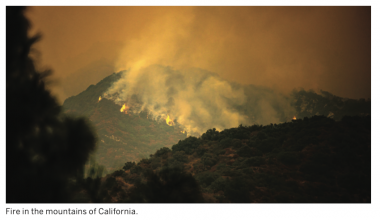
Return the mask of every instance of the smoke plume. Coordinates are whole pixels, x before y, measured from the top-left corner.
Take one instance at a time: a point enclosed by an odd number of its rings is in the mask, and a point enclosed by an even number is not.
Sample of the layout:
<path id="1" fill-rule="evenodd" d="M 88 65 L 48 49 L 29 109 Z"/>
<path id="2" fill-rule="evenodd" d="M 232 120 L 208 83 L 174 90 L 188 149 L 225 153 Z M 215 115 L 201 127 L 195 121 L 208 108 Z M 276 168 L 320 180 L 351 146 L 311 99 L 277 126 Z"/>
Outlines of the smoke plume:
<path id="1" fill-rule="evenodd" d="M 163 120 L 168 116 L 173 120 L 175 125 L 179 126 L 185 130 L 189 135 L 198 135 L 213 127 L 219 130 L 238 126 L 241 124 L 246 125 L 276 123 L 283 121 L 291 117 L 294 111 L 286 97 L 267 88 L 251 86 L 244 86 L 236 83 L 232 83 L 223 79 L 216 74 L 208 71 L 196 68 L 188 68 L 177 70 L 168 66 L 152 65 L 135 71 L 129 70 L 124 72 L 121 79 L 115 83 L 104 95 L 106 98 L 113 99 L 116 103 L 121 105 L 126 104 L 134 113 L 138 113 L 142 111 L 147 111 L 149 117 L 159 120 Z"/>

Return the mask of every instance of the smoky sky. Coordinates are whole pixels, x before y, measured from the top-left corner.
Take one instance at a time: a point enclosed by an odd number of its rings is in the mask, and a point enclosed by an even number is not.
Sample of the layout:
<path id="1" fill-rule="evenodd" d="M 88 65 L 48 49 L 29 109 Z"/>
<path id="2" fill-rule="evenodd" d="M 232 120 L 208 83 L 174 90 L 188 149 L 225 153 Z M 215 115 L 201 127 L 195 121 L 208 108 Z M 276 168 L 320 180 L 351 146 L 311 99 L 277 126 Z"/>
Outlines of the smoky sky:
<path id="1" fill-rule="evenodd" d="M 58 84 L 54 84 L 52 88 L 62 102 L 69 96 L 75 95 L 113 72 L 125 69 L 139 70 L 155 64 L 166 66 L 170 66 L 174 69 L 199 68 L 216 73 L 224 79 L 246 85 L 251 84 L 258 86 L 263 86 L 286 93 L 295 88 L 299 88 L 328 91 L 338 96 L 350 98 L 371 98 L 371 7 L 321 7 L 317 6 L 305 7 L 265 7 L 261 6 L 243 7 L 59 7 L 31 7 L 27 14 L 33 26 L 31 33 L 40 31 L 43 37 L 36 47 L 40 52 L 40 65 L 53 68 Z"/>

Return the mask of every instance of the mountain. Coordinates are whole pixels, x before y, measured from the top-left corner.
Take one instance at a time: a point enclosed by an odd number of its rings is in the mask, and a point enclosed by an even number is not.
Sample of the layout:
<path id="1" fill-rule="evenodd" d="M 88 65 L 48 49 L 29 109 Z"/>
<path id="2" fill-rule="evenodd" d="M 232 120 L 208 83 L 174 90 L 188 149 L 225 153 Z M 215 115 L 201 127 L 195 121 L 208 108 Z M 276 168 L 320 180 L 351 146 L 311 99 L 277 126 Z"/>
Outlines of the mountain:
<path id="1" fill-rule="evenodd" d="M 371 114 L 371 102 L 369 98 L 368 100 L 362 99 L 358 100 L 338 97 L 326 91 L 321 90 L 320 93 L 322 94 L 318 94 L 313 91 L 295 90 L 291 96 L 293 97 L 292 104 L 296 110 L 298 118 L 309 117 L 316 115 L 324 115 L 335 120 L 341 120 L 345 116 L 366 116 Z"/>
<path id="2" fill-rule="evenodd" d="M 371 135 L 370 100 L 357 100 L 340 98 L 324 91 L 318 94 L 313 91 L 296 90 L 288 96 L 277 93 L 271 89 L 254 86 L 231 85 L 236 89 L 242 89 L 244 96 L 244 102 L 234 103 L 227 99 L 227 103 L 230 110 L 243 116 L 249 121 L 257 123 L 219 130 L 212 128 L 194 137 L 188 134 L 177 120 L 166 117 L 153 117 L 151 113 L 142 107 L 141 99 L 136 94 L 127 102 L 120 101 L 120 93 L 105 95 L 109 89 L 123 78 L 126 72 L 119 72 L 111 75 L 77 95 L 69 98 L 63 104 L 64 113 L 72 117 L 87 117 L 97 135 L 97 149 L 87 165 L 87 177 L 74 194 L 73 201 L 78 202 L 229 202 L 237 203 L 244 202 L 323 202 L 371 202 Z M 274 121 L 265 127 L 256 122 Z M 102 177 L 102 165 L 109 174 Z M 303 119 L 290 120 L 292 116 Z"/>
<path id="3" fill-rule="evenodd" d="M 103 94 L 116 80 L 120 79 L 122 72 L 111 74 L 95 85 L 89 86 L 86 90 L 75 96 L 70 97 L 64 101 L 63 108 L 66 115 L 74 117 L 87 117 L 93 126 L 93 130 L 97 135 L 97 147 L 94 158 L 97 163 L 104 166 L 107 172 L 111 172 L 124 166 L 125 161 L 137 161 L 150 155 L 150 154 L 163 147 L 170 147 L 182 139 L 186 138 L 186 134 L 175 125 L 170 127 L 164 119 L 158 121 L 148 117 L 147 112 L 140 112 L 140 114 L 128 113 L 133 110 L 134 106 L 132 106 L 126 111 L 120 112 L 122 106 L 116 104 L 111 100 L 105 98 L 99 99 Z"/>
<path id="4" fill-rule="evenodd" d="M 357 100 L 340 98 L 322 90 L 320 95 L 312 91 L 296 90 L 288 96 L 279 93 L 268 88 L 251 85 L 241 85 L 223 80 L 214 73 L 199 69 L 191 69 L 183 72 L 156 65 L 146 69 L 141 74 L 145 77 L 138 87 L 145 96 L 141 96 L 137 93 L 132 95 L 126 102 L 121 97 L 125 87 L 110 95 L 108 91 L 116 84 L 122 82 L 130 71 L 124 71 L 110 75 L 94 85 L 89 86 L 86 90 L 65 100 L 63 106 L 64 112 L 70 116 L 89 118 L 98 137 L 97 149 L 91 160 L 105 167 L 107 172 L 111 172 L 123 167 L 125 161 L 137 161 L 143 158 L 147 158 L 157 150 L 165 147 L 170 148 L 180 140 L 185 139 L 188 135 L 199 136 L 208 129 L 219 126 L 219 131 L 233 127 L 238 122 L 245 125 L 279 123 L 290 121 L 293 116 L 297 118 L 311 117 L 315 115 L 323 115 L 336 120 L 341 120 L 344 115 L 358 115 L 363 116 L 370 115 L 371 105 L 369 100 Z M 140 100 L 150 100 L 161 92 L 159 98 L 177 110 L 178 118 L 187 118 L 184 123 L 189 123 L 198 132 L 185 131 L 188 124 L 181 124 L 167 115 L 157 115 L 151 114 L 160 106 L 166 114 L 171 111 L 154 101 L 153 109 L 142 108 L 142 106 L 150 106 Z M 167 80 L 148 94 L 149 86 L 147 76 Z M 179 103 L 186 103 L 181 107 L 192 106 L 191 114 L 185 116 Z M 229 90 L 236 95 L 230 97 L 226 94 L 225 89 Z M 217 86 L 215 90 L 207 85 L 207 81 Z M 191 94 L 198 98 L 188 98 Z M 200 92 L 189 92 L 197 89 Z M 183 94 L 182 97 L 172 94 Z M 186 78 L 189 74 L 193 78 Z M 150 93 L 152 97 L 145 97 Z M 243 100 L 238 103 L 236 99 Z M 224 119 L 223 115 L 230 117 Z M 125 109 L 121 110 L 124 104 Z"/>
<path id="5" fill-rule="evenodd" d="M 363 117 L 345 117 L 338 122 L 324 116 L 315 116 L 310 118 L 299 119 L 292 122 L 263 126 L 252 126 L 227 129 L 219 132 L 214 129 L 210 129 L 199 138 L 189 137 L 180 141 L 171 148 L 162 148 L 148 159 L 144 159 L 137 163 L 127 162 L 122 170 L 117 171 L 107 176 L 101 189 L 103 202 L 177 202 L 268 203 L 306 203 L 371 203 L 371 120 L 369 116 Z M 177 179 L 181 175 L 189 181 L 191 188 Z M 194 192 L 195 197 L 185 197 L 190 189 Z M 168 190 L 168 186 L 173 185 L 173 181 L 178 189 Z M 184 200 L 172 195 L 184 195 Z"/>

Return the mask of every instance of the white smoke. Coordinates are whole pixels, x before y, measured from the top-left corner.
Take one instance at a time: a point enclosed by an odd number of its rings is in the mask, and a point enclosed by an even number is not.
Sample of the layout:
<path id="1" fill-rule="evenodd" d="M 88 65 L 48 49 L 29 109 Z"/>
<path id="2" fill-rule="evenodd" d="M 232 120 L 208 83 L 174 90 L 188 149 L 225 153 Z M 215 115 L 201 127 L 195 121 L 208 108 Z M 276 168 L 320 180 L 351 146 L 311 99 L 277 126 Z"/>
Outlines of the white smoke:
<path id="1" fill-rule="evenodd" d="M 251 125 L 255 122 L 260 124 L 280 122 L 278 110 L 292 109 L 287 101 L 281 101 L 283 97 L 270 90 L 266 89 L 255 88 L 255 92 L 240 85 L 231 83 L 221 78 L 216 74 L 200 69 L 195 68 L 179 70 L 158 65 L 153 65 L 136 71 L 129 70 L 124 72 L 120 80 L 114 83 L 112 87 L 104 94 L 104 97 L 112 99 L 119 105 L 127 104 L 136 113 L 143 111 L 148 111 L 149 117 L 158 120 L 165 120 L 168 114 L 176 125 L 181 127 L 190 135 L 199 135 L 212 128 L 219 130 L 223 130 L 227 128 L 236 127 L 241 124 L 246 125 Z M 248 92 L 250 97 L 246 97 Z M 289 118 L 293 117 L 289 113 Z"/>
<path id="2" fill-rule="evenodd" d="M 246 117 L 238 113 L 231 105 L 242 105 L 245 101 L 245 96 L 242 88 L 235 88 L 226 81 L 214 74 L 200 69 L 174 70 L 169 67 L 154 65 L 137 71 L 126 71 L 120 80 L 113 85 L 103 96 L 108 97 L 118 96 L 114 99 L 117 104 L 121 104 L 125 103 L 129 106 L 139 106 L 135 113 L 145 110 L 155 119 L 166 118 L 167 115 L 186 130 L 188 134 L 199 134 L 204 132 L 211 127 L 220 130 L 227 128 L 234 127 L 246 122 Z"/>

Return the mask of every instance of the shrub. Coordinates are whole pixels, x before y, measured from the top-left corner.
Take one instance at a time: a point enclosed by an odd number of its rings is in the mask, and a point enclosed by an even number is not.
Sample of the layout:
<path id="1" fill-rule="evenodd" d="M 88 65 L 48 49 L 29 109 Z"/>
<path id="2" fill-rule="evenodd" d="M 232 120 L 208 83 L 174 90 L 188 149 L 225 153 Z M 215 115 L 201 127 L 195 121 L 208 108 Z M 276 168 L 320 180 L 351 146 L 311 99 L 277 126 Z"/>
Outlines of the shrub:
<path id="1" fill-rule="evenodd" d="M 184 151 L 178 151 L 174 153 L 173 156 L 174 159 L 181 162 L 186 163 L 188 162 L 188 158 Z"/>
<path id="2" fill-rule="evenodd" d="M 143 158 L 143 160 L 142 158 L 138 164 L 150 164 L 151 162 L 151 160 L 149 159 Z"/>
<path id="3" fill-rule="evenodd" d="M 150 164 L 152 168 L 153 169 L 157 169 L 155 168 L 161 167 L 161 159 L 159 158 L 153 158 L 151 164 Z"/>
<path id="4" fill-rule="evenodd" d="M 234 139 L 229 138 L 225 138 L 223 139 L 219 142 L 219 146 L 222 148 L 226 148 L 232 146 L 232 140 Z"/>
<path id="5" fill-rule="evenodd" d="M 247 146 L 245 146 L 243 147 L 238 150 L 237 149 L 237 154 L 242 157 L 251 157 L 253 156 L 253 152 L 251 148 Z"/>
<path id="6" fill-rule="evenodd" d="M 241 141 L 242 140 L 234 139 L 232 142 L 232 146 L 234 149 L 238 149 L 242 147 L 243 145 Z"/>
<path id="7" fill-rule="evenodd" d="M 226 185 L 227 185 L 226 181 L 223 177 L 219 176 L 216 180 L 214 180 L 210 186 L 210 188 L 214 190 L 214 192 L 220 191 L 225 189 Z"/>
<path id="8" fill-rule="evenodd" d="M 207 153 L 207 149 L 204 147 L 200 147 L 196 149 L 196 152 L 198 156 L 203 156 L 206 151 Z"/>
<path id="9" fill-rule="evenodd" d="M 264 140 L 263 140 L 257 144 L 259 145 L 255 146 L 261 151 L 265 153 L 271 152 L 276 146 L 277 144 L 276 140 L 273 138 L 268 138 Z"/>
<path id="10" fill-rule="evenodd" d="M 286 165 L 294 165 L 299 164 L 299 154 L 295 152 L 282 152 L 278 154 L 277 159 L 281 162 Z"/>
<path id="11" fill-rule="evenodd" d="M 217 146 L 218 147 L 214 147 L 212 151 L 212 152 L 214 155 L 218 155 L 225 154 L 225 150 L 223 147 L 222 149 Z"/>
<path id="12" fill-rule="evenodd" d="M 184 169 L 184 165 L 183 162 L 181 162 L 177 160 L 173 159 L 175 158 L 170 158 L 168 161 L 168 167 L 171 169 L 177 169 L 182 170 Z"/>
<path id="13" fill-rule="evenodd" d="M 254 157 L 253 157 L 246 159 L 243 163 L 243 165 L 250 166 L 259 166 L 265 164 L 265 160 L 262 157 L 256 156 Z"/>
<path id="14" fill-rule="evenodd" d="M 137 164 L 134 163 L 136 162 L 129 162 L 125 163 L 125 164 L 123 168 L 124 170 L 128 170 Z"/>
<path id="15" fill-rule="evenodd" d="M 218 140 L 219 136 L 219 131 L 215 131 L 217 130 L 214 128 L 212 129 L 210 129 L 205 132 L 207 133 L 202 134 L 201 138 L 203 139 L 201 140 Z"/>
<path id="16" fill-rule="evenodd" d="M 219 176 L 218 174 L 207 171 L 201 173 L 199 173 L 194 177 L 197 179 L 201 186 L 206 187 L 207 187 L 216 180 Z"/>
<path id="17" fill-rule="evenodd" d="M 172 149 L 173 151 L 174 152 L 179 151 L 183 151 L 187 154 L 189 155 L 195 152 L 195 148 L 196 150 L 200 143 L 200 141 L 195 137 L 190 136 L 184 140 L 180 140 L 177 144 L 173 145 Z"/>
<path id="18" fill-rule="evenodd" d="M 130 173 L 133 174 L 135 173 L 138 174 L 143 170 L 143 168 L 137 165 L 134 165 L 134 166 L 130 168 Z"/>
<path id="19" fill-rule="evenodd" d="M 259 140 L 263 140 L 267 138 L 267 136 L 264 132 L 260 131 L 259 133 L 258 131 L 257 137 Z"/>
<path id="20" fill-rule="evenodd" d="M 118 170 L 114 172 L 113 175 L 114 176 L 122 176 L 125 172 L 122 170 Z"/>
<path id="21" fill-rule="evenodd" d="M 218 160 L 217 159 L 215 156 L 209 153 L 205 153 L 202 157 L 201 159 L 204 165 L 207 166 L 212 166 L 216 164 Z"/>
<path id="22" fill-rule="evenodd" d="M 172 151 L 169 149 L 170 148 L 164 147 L 156 151 L 155 156 L 159 157 Z"/>

